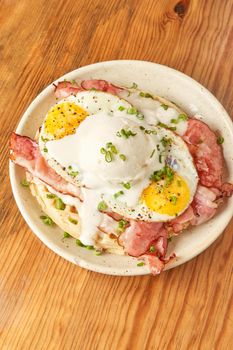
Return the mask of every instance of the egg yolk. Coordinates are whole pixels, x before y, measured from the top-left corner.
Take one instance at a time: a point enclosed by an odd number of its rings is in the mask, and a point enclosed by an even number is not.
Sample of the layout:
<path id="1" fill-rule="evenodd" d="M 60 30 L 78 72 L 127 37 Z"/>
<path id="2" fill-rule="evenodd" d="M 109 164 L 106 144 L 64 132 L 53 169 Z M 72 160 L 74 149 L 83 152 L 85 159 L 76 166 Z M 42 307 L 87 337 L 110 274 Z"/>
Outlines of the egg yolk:
<path id="1" fill-rule="evenodd" d="M 168 186 L 163 181 L 153 182 L 143 191 L 142 196 L 142 200 L 146 205 L 150 209 L 161 214 L 166 214 L 170 216 L 176 216 L 185 209 L 188 205 L 190 198 L 190 191 L 188 186 L 186 182 L 182 177 L 175 173 L 173 180 Z"/>
<path id="2" fill-rule="evenodd" d="M 52 107 L 49 111 L 46 118 L 45 125 L 45 129 L 46 133 L 52 135 L 54 139 L 60 139 L 67 135 L 74 134 L 77 128 L 81 122 L 85 119 L 88 114 L 87 112 L 77 105 L 73 103 L 67 102 L 63 102 Z"/>

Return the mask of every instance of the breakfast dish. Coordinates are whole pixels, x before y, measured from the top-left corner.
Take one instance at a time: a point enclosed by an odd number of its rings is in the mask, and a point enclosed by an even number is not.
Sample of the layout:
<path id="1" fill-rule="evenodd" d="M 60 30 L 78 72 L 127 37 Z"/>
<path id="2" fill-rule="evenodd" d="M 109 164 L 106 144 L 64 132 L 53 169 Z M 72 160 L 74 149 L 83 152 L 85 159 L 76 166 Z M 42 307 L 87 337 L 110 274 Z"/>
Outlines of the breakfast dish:
<path id="1" fill-rule="evenodd" d="M 160 273 L 168 262 L 176 258 L 175 252 L 167 256 L 167 247 L 172 238 L 192 226 L 200 225 L 214 217 L 225 197 L 230 197 L 233 192 L 233 185 L 223 181 L 224 161 L 222 149 L 223 137 L 217 134 L 197 116 L 189 116 L 175 104 L 163 98 L 142 90 L 135 84 L 129 87 L 113 85 L 110 81 L 93 80 L 75 81 L 62 81 L 54 86 L 57 103 L 48 110 L 43 122 L 34 139 L 12 133 L 10 145 L 10 156 L 12 161 L 26 169 L 26 178 L 32 192 L 45 213 L 43 220 L 55 223 L 68 234 L 76 238 L 79 245 L 95 249 L 97 253 L 125 254 L 139 259 L 139 264 L 147 263 L 153 275 Z"/>

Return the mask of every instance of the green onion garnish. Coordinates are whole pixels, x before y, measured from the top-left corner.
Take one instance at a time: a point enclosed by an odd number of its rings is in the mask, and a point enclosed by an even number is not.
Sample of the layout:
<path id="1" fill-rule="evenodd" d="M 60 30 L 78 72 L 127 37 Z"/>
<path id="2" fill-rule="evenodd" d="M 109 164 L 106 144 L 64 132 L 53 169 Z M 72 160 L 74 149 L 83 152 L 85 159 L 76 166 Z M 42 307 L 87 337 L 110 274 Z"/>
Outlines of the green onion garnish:
<path id="1" fill-rule="evenodd" d="M 168 185 L 173 181 L 174 177 L 174 172 L 171 168 L 166 165 L 160 170 L 156 171 L 152 174 L 150 178 L 151 180 L 156 182 L 162 180 L 162 179 L 166 179 L 166 185 Z"/>
<path id="2" fill-rule="evenodd" d="M 53 220 L 48 216 L 47 215 L 43 215 L 39 217 L 42 219 L 43 223 L 49 226 L 53 226 L 54 224 Z"/>
<path id="3" fill-rule="evenodd" d="M 131 130 L 121 129 L 122 130 L 118 131 L 116 135 L 120 137 L 124 137 L 128 139 L 131 135 L 132 137 L 137 135 L 137 134 L 132 132 Z"/>
<path id="4" fill-rule="evenodd" d="M 170 196 L 170 200 L 172 203 L 172 204 L 176 205 L 177 201 L 177 197 L 175 196 Z"/>
<path id="5" fill-rule="evenodd" d="M 160 106 L 165 110 L 166 110 L 170 107 L 169 106 L 165 104 L 161 104 Z"/>
<path id="6" fill-rule="evenodd" d="M 77 171 L 71 171 L 69 174 L 70 176 L 75 177 L 80 173 Z"/>
<path id="7" fill-rule="evenodd" d="M 97 209 L 100 211 L 105 211 L 107 209 L 107 205 L 104 201 L 100 201 L 102 202 L 99 202 Z"/>
<path id="8" fill-rule="evenodd" d="M 124 106 L 119 106 L 118 110 L 123 111 L 126 109 Z"/>
<path id="9" fill-rule="evenodd" d="M 45 137 L 41 136 L 41 140 L 44 142 L 48 141 L 50 139 L 46 138 L 43 138 Z"/>
<path id="10" fill-rule="evenodd" d="M 137 263 L 137 267 L 138 265 L 140 267 L 145 265 L 145 263 L 144 262 L 141 262 Z"/>
<path id="11" fill-rule="evenodd" d="M 159 154 L 159 163 L 162 163 L 162 154 Z"/>
<path id="12" fill-rule="evenodd" d="M 48 150 L 45 146 L 43 150 L 46 154 L 48 151 Z"/>
<path id="13" fill-rule="evenodd" d="M 126 156 L 124 154 L 120 154 L 119 156 L 124 162 L 126 160 Z"/>
<path id="14" fill-rule="evenodd" d="M 140 130 L 144 131 L 145 129 L 146 128 L 142 126 L 138 127 L 140 128 Z"/>
<path id="15" fill-rule="evenodd" d="M 128 182 L 126 183 L 122 183 L 123 187 L 127 189 L 130 189 L 131 188 L 131 184 Z"/>
<path id="16" fill-rule="evenodd" d="M 125 193 L 121 190 L 122 191 L 118 191 L 118 192 L 114 194 L 114 198 L 116 199 L 120 196 L 124 194 Z"/>
<path id="17" fill-rule="evenodd" d="M 141 92 L 138 94 L 142 97 L 148 98 L 152 98 L 153 100 L 153 96 L 152 95 L 148 93 Z"/>
<path id="18" fill-rule="evenodd" d="M 132 85 L 130 88 L 131 89 L 137 89 L 138 86 L 134 81 Z"/>
<path id="19" fill-rule="evenodd" d="M 86 248 L 88 250 L 94 250 L 94 247 L 91 245 L 87 245 Z"/>
<path id="20" fill-rule="evenodd" d="M 183 120 L 184 121 L 188 119 L 188 116 L 184 114 L 179 114 L 178 118 L 179 120 Z"/>
<path id="21" fill-rule="evenodd" d="M 128 221 L 122 219 L 122 221 L 121 219 L 118 223 L 117 233 L 119 234 L 125 231 L 127 224 L 128 226 Z"/>
<path id="22" fill-rule="evenodd" d="M 161 142 L 164 148 L 165 148 L 169 145 L 171 145 L 172 141 L 172 139 L 170 138 L 163 137 L 161 140 Z"/>
<path id="23" fill-rule="evenodd" d="M 173 237 L 171 236 L 166 240 L 170 243 L 172 241 Z"/>
<path id="24" fill-rule="evenodd" d="M 57 196 L 55 194 L 49 193 L 45 196 L 49 199 L 53 199 Z"/>
<path id="25" fill-rule="evenodd" d="M 153 244 L 151 247 L 150 245 L 149 251 L 151 252 L 155 252 L 155 246 Z"/>
<path id="26" fill-rule="evenodd" d="M 224 140 L 225 139 L 221 136 L 220 135 L 217 139 L 217 143 L 220 145 L 221 144 L 223 144 Z"/>
<path id="27" fill-rule="evenodd" d="M 176 127 L 170 127 L 167 125 L 161 122 L 160 121 L 157 125 L 164 128 L 168 129 L 172 131 L 175 131 L 176 129 Z"/>
<path id="28" fill-rule="evenodd" d="M 105 161 L 109 163 L 112 162 L 113 158 L 112 153 L 109 151 L 107 151 L 105 155 Z"/>
<path id="29" fill-rule="evenodd" d="M 76 239 L 76 244 L 81 247 L 87 247 L 78 239 Z"/>
<path id="30" fill-rule="evenodd" d="M 25 187 L 29 187 L 30 183 L 25 179 L 24 179 L 20 182 L 21 186 Z"/>
<path id="31" fill-rule="evenodd" d="M 56 209 L 60 210 L 64 210 L 66 207 L 65 203 L 63 202 L 61 198 L 56 197 L 55 200 L 55 205 Z"/>
<path id="32" fill-rule="evenodd" d="M 98 250 L 95 250 L 95 255 L 98 256 L 102 255 L 102 252 Z"/>
<path id="33" fill-rule="evenodd" d="M 72 224 L 77 225 L 78 223 L 79 222 L 75 219 L 71 217 L 68 218 L 68 219 Z"/>
<path id="34" fill-rule="evenodd" d="M 65 238 L 70 238 L 71 236 L 68 232 L 64 231 L 63 236 Z"/>
<path id="35" fill-rule="evenodd" d="M 137 114 L 138 112 L 136 108 L 135 107 L 131 107 L 127 109 L 127 113 L 130 114 Z"/>

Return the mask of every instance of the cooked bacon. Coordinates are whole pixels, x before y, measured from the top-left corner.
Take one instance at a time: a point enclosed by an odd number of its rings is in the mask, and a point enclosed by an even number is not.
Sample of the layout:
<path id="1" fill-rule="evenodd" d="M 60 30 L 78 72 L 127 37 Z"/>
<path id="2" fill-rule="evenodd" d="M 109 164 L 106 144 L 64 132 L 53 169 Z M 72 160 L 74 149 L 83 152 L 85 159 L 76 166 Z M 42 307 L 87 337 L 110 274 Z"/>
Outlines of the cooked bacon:
<path id="1" fill-rule="evenodd" d="M 68 182 L 59 175 L 50 167 L 45 159 L 41 154 L 37 143 L 28 137 L 19 135 L 15 133 L 12 133 L 10 141 L 10 157 L 13 162 L 23 167 L 34 176 L 38 178 L 55 189 L 55 190 L 64 194 L 69 194 L 73 196 L 80 197 L 80 191 L 78 187 Z"/>
<path id="2" fill-rule="evenodd" d="M 167 230 L 173 234 L 177 235 L 178 234 L 188 227 L 193 219 L 195 218 L 195 215 L 192 206 L 190 205 L 185 211 L 185 212 L 181 214 L 181 215 L 167 223 L 166 226 Z"/>
<path id="3" fill-rule="evenodd" d="M 142 259 L 143 259 L 149 267 L 152 275 L 156 275 L 160 274 L 163 270 L 166 264 L 172 260 L 176 257 L 175 253 L 173 253 L 167 258 L 158 258 L 157 256 L 149 254 L 144 255 L 139 258 Z"/>
<path id="4" fill-rule="evenodd" d="M 199 185 L 196 192 L 194 199 L 191 205 L 194 211 L 195 217 L 191 220 L 191 224 L 194 225 L 199 225 L 207 221 L 212 218 L 215 214 L 217 209 L 217 203 L 215 203 L 216 198 L 217 198 L 215 193 L 210 189 L 206 187 L 202 186 Z"/>
<path id="5" fill-rule="evenodd" d="M 67 81 L 61 81 L 63 82 L 58 82 L 56 86 L 56 84 L 54 84 L 55 88 L 55 96 L 59 99 L 65 98 L 71 95 L 76 95 L 79 91 L 83 91 L 83 89 L 74 82 L 74 83 Z"/>
<path id="6" fill-rule="evenodd" d="M 81 87 L 86 90 L 96 89 L 97 90 L 107 92 L 116 95 L 121 91 L 123 90 L 123 89 L 108 82 L 104 80 L 93 79 L 91 80 L 85 80 L 81 82 Z"/>
<path id="7" fill-rule="evenodd" d="M 229 183 L 223 183 L 221 187 L 221 195 L 224 197 L 229 197 L 233 195 L 233 184 Z"/>
<path id="8" fill-rule="evenodd" d="M 215 133 L 203 122 L 199 120 L 193 119 L 189 119 L 188 124 L 188 128 L 183 138 L 188 143 L 189 150 L 193 157 L 200 178 L 200 182 L 203 186 L 220 188 L 222 184 L 223 166 L 223 155 L 221 146 L 217 144 L 217 139 Z"/>
<path id="9" fill-rule="evenodd" d="M 149 249 L 153 241 L 155 247 L 156 253 L 160 256 L 164 257 L 166 252 L 167 246 L 167 233 L 163 226 L 163 223 L 159 222 L 145 222 L 141 221 L 131 220 L 130 225 L 121 236 L 120 239 L 124 246 L 126 252 L 131 256 L 138 257 L 146 253 Z"/>

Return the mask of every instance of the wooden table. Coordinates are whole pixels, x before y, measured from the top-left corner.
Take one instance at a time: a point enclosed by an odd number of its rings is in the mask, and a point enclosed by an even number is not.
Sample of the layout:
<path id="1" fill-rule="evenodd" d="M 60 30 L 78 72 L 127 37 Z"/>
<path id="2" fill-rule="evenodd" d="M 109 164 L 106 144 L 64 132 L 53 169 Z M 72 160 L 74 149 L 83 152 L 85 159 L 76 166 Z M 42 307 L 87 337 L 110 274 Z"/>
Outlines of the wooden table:
<path id="1" fill-rule="evenodd" d="M 8 141 L 10 133 L 16 126 L 27 106 L 46 85 L 63 74 L 80 66 L 99 61 L 117 59 L 138 59 L 158 62 L 175 68 L 193 77 L 214 93 L 230 114 L 233 113 L 233 92 L 232 83 L 233 61 L 233 0 L 140 0 L 110 0 L 106 1 L 96 0 L 57 1 L 39 0 L 2 0 L 0 7 L 0 43 L 1 159 L 1 193 L 0 306 L 0 349 L 37 349 L 101 349 L 140 349 L 232 349 L 233 313 L 232 235 L 233 221 L 220 238 L 201 255 L 182 266 L 164 273 L 156 278 L 149 276 L 128 278 L 107 276 L 83 270 L 56 255 L 42 244 L 30 230 L 20 214 L 13 199 L 8 176 Z"/>

